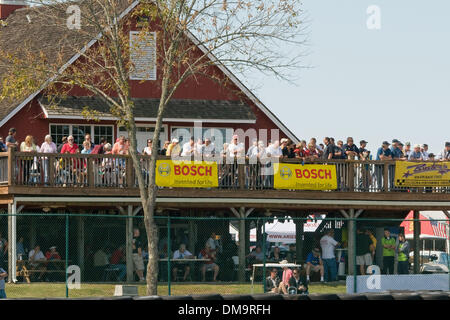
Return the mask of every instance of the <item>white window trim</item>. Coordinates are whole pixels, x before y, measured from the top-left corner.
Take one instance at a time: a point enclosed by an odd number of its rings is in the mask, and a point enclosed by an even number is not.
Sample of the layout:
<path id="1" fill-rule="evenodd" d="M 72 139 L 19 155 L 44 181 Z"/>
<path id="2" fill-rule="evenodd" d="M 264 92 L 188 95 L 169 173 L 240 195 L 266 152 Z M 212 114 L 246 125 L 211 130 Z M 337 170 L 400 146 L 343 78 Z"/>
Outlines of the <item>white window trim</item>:
<path id="1" fill-rule="evenodd" d="M 163 124 L 162 126 L 164 129 L 165 138 L 164 140 L 168 141 L 168 126 L 167 124 Z M 140 124 L 136 123 L 136 127 L 148 127 L 155 128 L 156 125 L 154 124 Z M 119 131 L 120 127 L 118 125 L 117 128 L 117 132 L 119 136 Z"/>
<path id="2" fill-rule="evenodd" d="M 112 140 L 114 143 L 115 139 L 115 134 L 114 129 L 115 125 L 111 125 L 107 124 L 103 125 L 101 124 L 93 125 L 89 124 L 71 123 L 49 123 L 49 129 L 48 131 L 51 136 L 51 127 L 52 125 L 57 126 L 69 126 L 69 135 L 72 135 L 73 133 L 73 126 L 89 126 L 91 127 L 91 131 L 90 133 L 92 138 L 94 138 L 94 127 L 112 127 Z M 59 142 L 54 142 L 57 143 Z"/>
<path id="3" fill-rule="evenodd" d="M 184 129 L 189 128 L 190 130 L 190 135 L 193 136 L 194 130 L 194 126 L 191 127 L 187 126 L 171 126 L 170 139 L 172 139 L 172 132 L 177 129 Z M 219 129 L 232 130 L 232 134 L 231 134 L 232 136 L 234 132 L 234 128 L 228 127 L 224 127 L 206 126 L 202 126 L 202 129 Z M 228 137 L 224 137 L 225 139 Z"/>

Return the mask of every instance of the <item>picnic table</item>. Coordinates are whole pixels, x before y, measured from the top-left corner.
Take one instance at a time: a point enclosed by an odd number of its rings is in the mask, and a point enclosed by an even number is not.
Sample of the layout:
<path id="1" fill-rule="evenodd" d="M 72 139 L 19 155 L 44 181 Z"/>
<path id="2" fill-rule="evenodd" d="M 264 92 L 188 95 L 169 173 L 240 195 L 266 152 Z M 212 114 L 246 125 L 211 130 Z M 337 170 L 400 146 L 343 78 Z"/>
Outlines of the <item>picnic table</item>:
<path id="1" fill-rule="evenodd" d="M 20 276 L 24 278 L 27 283 L 31 283 L 30 276 L 31 273 L 39 273 L 43 272 L 48 273 L 65 273 L 65 266 L 66 262 L 70 262 L 70 260 L 59 260 L 56 259 L 52 260 L 40 260 L 36 261 L 24 260 L 17 260 L 16 265 L 16 277 Z M 56 269 L 49 270 L 46 268 L 42 270 L 42 265 L 48 266 L 49 265 L 54 265 Z M 32 264 L 36 264 L 38 266 L 33 269 Z"/>
<path id="2" fill-rule="evenodd" d="M 291 268 L 301 268 L 301 265 L 293 263 L 282 264 L 280 263 L 266 263 L 264 264 L 253 264 L 253 270 L 251 282 L 251 292 L 253 295 L 254 291 L 254 287 L 255 269 L 258 267 L 264 267 L 272 268 L 277 267 L 282 268 L 286 267 Z M 263 276 L 263 281 L 265 281 L 265 276 Z"/>

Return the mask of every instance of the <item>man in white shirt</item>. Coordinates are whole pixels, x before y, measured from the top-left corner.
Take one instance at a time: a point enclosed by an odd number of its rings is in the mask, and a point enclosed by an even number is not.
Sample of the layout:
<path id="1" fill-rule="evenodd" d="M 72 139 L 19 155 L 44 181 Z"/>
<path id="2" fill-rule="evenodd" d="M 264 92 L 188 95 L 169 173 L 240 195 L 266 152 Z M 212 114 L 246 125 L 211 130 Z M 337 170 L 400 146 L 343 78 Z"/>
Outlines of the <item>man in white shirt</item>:
<path id="1" fill-rule="evenodd" d="M 337 273 L 337 265 L 335 256 L 334 251 L 336 247 L 339 243 L 334 239 L 334 231 L 335 230 L 331 229 L 326 232 L 326 234 L 320 239 L 320 243 L 322 251 L 322 259 L 324 267 L 324 277 L 326 282 L 332 281 L 336 281 Z"/>
<path id="2" fill-rule="evenodd" d="M 446 142 L 445 145 L 445 149 L 439 153 L 437 159 L 443 161 L 450 160 L 450 142 Z"/>
<path id="3" fill-rule="evenodd" d="M 421 147 L 420 151 L 421 151 L 423 158 L 424 162 L 425 161 L 429 160 L 428 145 L 426 144 L 422 144 Z"/>
<path id="4" fill-rule="evenodd" d="M 195 257 L 187 250 L 186 249 L 186 245 L 181 243 L 179 249 L 174 252 L 173 257 L 174 260 L 181 259 L 192 259 Z M 188 263 L 178 263 L 174 262 L 176 263 L 174 268 L 173 269 L 173 278 L 176 282 L 177 276 L 178 268 L 184 267 L 184 274 L 183 281 L 187 281 L 186 280 L 189 275 L 190 271 L 190 267 Z"/>
<path id="5" fill-rule="evenodd" d="M 183 146 L 181 156 L 183 156 L 184 157 L 193 155 L 195 150 L 194 145 L 194 137 L 191 137 L 189 142 L 186 142 Z"/>
<path id="6" fill-rule="evenodd" d="M 210 158 L 214 157 L 215 153 L 215 147 L 214 145 L 209 138 L 207 138 L 205 139 L 205 143 L 203 146 L 203 157 L 206 158 Z"/>
<path id="7" fill-rule="evenodd" d="M 36 245 L 29 253 L 29 257 L 30 265 L 31 266 L 33 270 L 38 269 L 42 270 L 39 276 L 38 280 L 42 281 L 44 275 L 46 271 L 46 267 L 45 263 L 46 259 L 43 253 L 40 249 L 40 245 Z"/>
<path id="8" fill-rule="evenodd" d="M 238 157 L 242 156 L 242 152 L 244 151 L 244 147 L 242 143 L 238 143 L 238 135 L 234 135 L 232 138 L 232 140 L 228 147 L 228 151 L 229 155 L 231 158 Z"/>

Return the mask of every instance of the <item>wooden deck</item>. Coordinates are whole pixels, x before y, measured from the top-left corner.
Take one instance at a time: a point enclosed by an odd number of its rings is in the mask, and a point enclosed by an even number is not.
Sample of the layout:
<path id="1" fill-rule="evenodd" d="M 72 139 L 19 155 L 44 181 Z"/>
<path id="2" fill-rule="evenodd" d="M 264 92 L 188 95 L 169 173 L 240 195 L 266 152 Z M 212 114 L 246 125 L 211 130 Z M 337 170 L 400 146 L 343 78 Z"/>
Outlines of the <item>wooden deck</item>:
<path id="1" fill-rule="evenodd" d="M 337 190 L 317 191 L 295 190 L 275 190 L 261 175 L 261 164 L 253 164 L 244 159 L 233 163 L 225 162 L 218 164 L 219 187 L 206 189 L 202 188 L 161 188 L 158 192 L 158 208 L 216 208 L 243 207 L 295 210 L 330 210 L 351 209 L 378 210 L 450 210 L 450 187 L 416 188 L 397 188 L 393 184 L 394 161 L 317 160 L 313 163 L 326 163 L 336 165 L 339 184 Z M 129 156 L 105 155 L 35 154 L 31 158 L 29 153 L 9 152 L 0 154 L 0 204 L 6 205 L 15 201 L 26 203 L 31 206 L 54 205 L 95 206 L 138 204 L 139 200 L 136 175 Z M 141 157 L 143 175 L 145 176 L 149 157 Z M 288 159 L 280 162 L 299 163 L 299 159 Z M 109 167 L 105 171 L 105 162 Z"/>

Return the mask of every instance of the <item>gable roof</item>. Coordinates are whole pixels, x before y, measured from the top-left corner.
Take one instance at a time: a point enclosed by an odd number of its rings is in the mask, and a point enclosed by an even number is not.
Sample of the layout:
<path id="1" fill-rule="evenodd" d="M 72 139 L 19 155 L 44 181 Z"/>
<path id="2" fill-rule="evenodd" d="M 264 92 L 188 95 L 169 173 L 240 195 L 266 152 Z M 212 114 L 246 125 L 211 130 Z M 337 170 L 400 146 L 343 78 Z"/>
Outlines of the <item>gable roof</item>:
<path id="1" fill-rule="evenodd" d="M 59 27 L 58 21 L 65 21 L 66 17 L 55 18 L 55 21 L 49 21 L 48 15 L 42 14 L 35 14 L 44 10 L 40 7 L 17 9 L 6 21 L 7 27 L 0 27 L 0 42 L 3 48 L 8 52 L 20 52 L 20 48 L 23 43 L 30 44 L 32 48 L 44 50 L 48 59 L 56 58 L 55 53 L 54 46 L 60 43 L 70 41 L 72 47 L 79 47 L 83 53 L 94 44 L 101 35 L 101 34 L 95 39 L 87 39 L 84 34 L 77 31 Z M 231 71 L 212 54 L 207 55 L 227 77 L 272 121 L 292 140 L 297 144 L 300 140 L 259 100 Z M 4 100 L 0 102 L 0 128 L 19 111 L 36 97 L 53 79 L 48 79 L 42 86 L 40 90 L 33 92 L 24 92 L 23 96 L 11 101 Z M 119 6 L 123 11 L 120 17 L 122 18 L 131 11 L 139 4 L 140 0 L 116 0 Z M 62 61 L 68 61 L 61 68 L 61 73 L 80 57 L 80 53 L 69 52 L 63 52 Z M 208 50 L 199 44 L 199 42 L 192 33 L 188 31 L 187 35 L 205 54 Z M 2 70 L 0 66 L 0 87 L 1 81 Z"/>
<path id="2" fill-rule="evenodd" d="M 186 121 L 193 122 L 197 121 L 214 122 L 224 122 L 236 121 L 242 123 L 255 123 L 256 118 L 251 108 L 246 104 L 240 101 L 218 100 L 199 100 L 177 99 L 171 99 L 164 113 L 164 121 Z M 39 99 L 39 102 L 46 111 L 48 118 L 82 118 L 82 112 L 85 106 L 89 106 L 90 110 L 96 111 L 96 116 L 100 119 L 113 119 L 109 108 L 103 100 L 97 97 L 77 97 L 73 96 L 55 101 L 51 101 L 45 96 Z M 156 120 L 159 103 L 159 99 L 154 99 L 134 98 L 134 112 L 136 120 Z"/>

